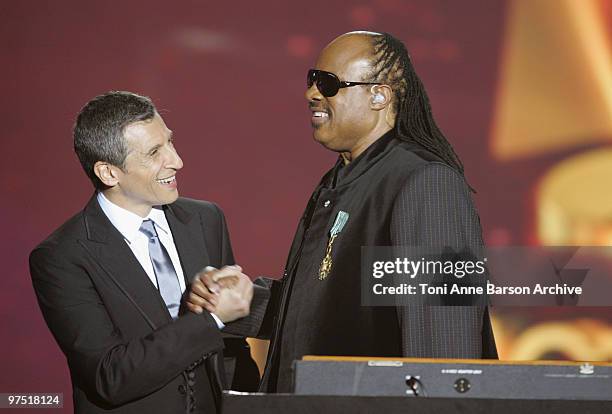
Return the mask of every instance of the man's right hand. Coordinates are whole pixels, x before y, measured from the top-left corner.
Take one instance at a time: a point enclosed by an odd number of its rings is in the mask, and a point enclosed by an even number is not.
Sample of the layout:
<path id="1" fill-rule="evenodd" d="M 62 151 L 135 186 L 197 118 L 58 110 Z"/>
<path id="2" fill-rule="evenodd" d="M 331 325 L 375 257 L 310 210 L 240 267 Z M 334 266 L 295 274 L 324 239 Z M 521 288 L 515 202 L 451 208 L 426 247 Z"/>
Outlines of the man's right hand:
<path id="1" fill-rule="evenodd" d="M 193 280 L 186 304 L 189 310 L 195 313 L 202 313 L 204 309 L 215 314 L 224 324 L 248 315 L 253 294 L 253 285 L 249 277 L 243 273 L 240 266 L 234 265 L 216 269 L 208 267 L 196 275 Z"/>

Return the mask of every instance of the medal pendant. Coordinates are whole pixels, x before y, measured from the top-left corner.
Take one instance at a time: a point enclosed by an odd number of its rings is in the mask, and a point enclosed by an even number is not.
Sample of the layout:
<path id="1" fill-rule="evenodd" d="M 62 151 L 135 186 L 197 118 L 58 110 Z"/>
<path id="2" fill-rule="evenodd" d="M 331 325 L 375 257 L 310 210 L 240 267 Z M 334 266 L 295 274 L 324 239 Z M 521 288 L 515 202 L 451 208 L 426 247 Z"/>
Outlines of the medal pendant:
<path id="1" fill-rule="evenodd" d="M 320 266 L 319 273 L 319 280 L 323 280 L 328 277 L 331 271 L 332 265 L 333 264 L 331 255 L 333 243 L 338 234 L 335 234 L 330 237 L 327 247 L 325 256 Z"/>
<path id="2" fill-rule="evenodd" d="M 332 250 L 333 244 L 337 236 L 341 232 L 349 218 L 349 214 L 344 211 L 339 211 L 337 215 L 334 223 L 331 229 L 329 234 L 330 234 L 325 255 L 321 263 L 318 276 L 319 280 L 323 280 L 327 278 L 330 274 L 333 263 L 332 262 Z"/>

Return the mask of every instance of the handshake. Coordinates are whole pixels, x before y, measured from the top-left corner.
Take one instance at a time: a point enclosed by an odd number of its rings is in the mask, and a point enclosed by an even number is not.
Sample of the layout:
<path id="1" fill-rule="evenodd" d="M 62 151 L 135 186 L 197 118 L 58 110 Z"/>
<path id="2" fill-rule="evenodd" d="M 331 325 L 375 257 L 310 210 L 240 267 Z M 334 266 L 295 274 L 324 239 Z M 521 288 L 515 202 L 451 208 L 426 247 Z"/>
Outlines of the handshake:
<path id="1" fill-rule="evenodd" d="M 217 269 L 209 266 L 195 276 L 186 299 L 186 306 L 192 312 L 200 314 L 205 310 L 215 314 L 224 324 L 246 316 L 249 314 L 251 301 L 253 296 L 253 284 L 249 277 L 242 272 L 242 268 L 238 264 Z"/>

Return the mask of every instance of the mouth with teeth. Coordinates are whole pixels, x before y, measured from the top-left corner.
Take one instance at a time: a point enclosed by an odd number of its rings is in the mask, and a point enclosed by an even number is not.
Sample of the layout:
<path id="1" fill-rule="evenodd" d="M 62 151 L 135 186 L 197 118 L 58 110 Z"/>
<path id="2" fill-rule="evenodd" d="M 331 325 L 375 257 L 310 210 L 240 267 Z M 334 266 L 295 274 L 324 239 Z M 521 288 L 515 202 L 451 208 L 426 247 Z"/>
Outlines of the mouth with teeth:
<path id="1" fill-rule="evenodd" d="M 156 179 L 155 181 L 163 186 L 173 188 L 177 188 L 176 177 L 174 174 L 173 176 L 160 179 Z"/>
<path id="2" fill-rule="evenodd" d="M 328 121 L 329 121 L 330 117 L 330 113 L 325 110 L 318 110 L 312 109 L 311 124 L 313 127 L 317 128 Z"/>

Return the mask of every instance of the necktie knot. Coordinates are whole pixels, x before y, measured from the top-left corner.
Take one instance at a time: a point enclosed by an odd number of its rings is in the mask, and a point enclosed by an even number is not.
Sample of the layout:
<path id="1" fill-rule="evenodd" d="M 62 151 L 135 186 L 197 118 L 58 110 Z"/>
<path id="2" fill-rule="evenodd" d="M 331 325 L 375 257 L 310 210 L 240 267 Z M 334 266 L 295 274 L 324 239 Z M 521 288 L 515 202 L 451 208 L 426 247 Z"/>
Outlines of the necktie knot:
<path id="1" fill-rule="evenodd" d="M 141 232 L 146 235 L 149 239 L 158 238 L 153 221 L 149 219 L 143 221 L 139 230 Z"/>

